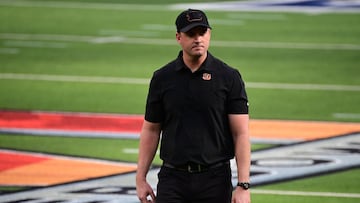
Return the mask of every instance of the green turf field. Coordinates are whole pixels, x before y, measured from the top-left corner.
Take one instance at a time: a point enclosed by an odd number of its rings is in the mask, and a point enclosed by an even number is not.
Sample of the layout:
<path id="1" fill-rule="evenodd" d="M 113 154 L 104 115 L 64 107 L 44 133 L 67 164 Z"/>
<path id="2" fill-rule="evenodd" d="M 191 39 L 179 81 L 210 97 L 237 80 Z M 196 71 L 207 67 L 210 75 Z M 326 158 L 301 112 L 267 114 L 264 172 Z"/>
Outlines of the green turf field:
<path id="1" fill-rule="evenodd" d="M 356 87 L 357 91 L 273 89 L 255 88 L 249 87 L 248 92 L 252 109 L 251 115 L 255 118 L 303 119 L 310 120 L 338 120 L 333 114 L 340 113 L 351 114 L 360 112 L 359 107 L 360 96 L 357 92 L 359 87 L 359 48 L 360 18 L 358 14 L 324 14 L 318 15 L 283 13 L 239 13 L 209 12 L 209 19 L 213 21 L 213 45 L 210 50 L 215 55 L 240 70 L 246 82 L 254 82 L 328 85 Z M 1 73 L 44 74 L 53 75 L 123 77 L 149 79 L 153 71 L 175 57 L 179 48 L 174 39 L 174 19 L 177 13 L 169 10 L 141 11 L 141 15 L 134 15 L 135 8 L 129 10 L 89 9 L 71 9 L 57 8 L 0 6 L 1 56 Z M 124 84 L 64 82 L 2 80 L 0 86 L 1 99 L 0 108 L 103 112 L 142 113 L 147 89 L 147 85 Z M 120 36 L 127 39 L 116 43 L 106 42 L 105 37 Z M 349 117 L 340 121 L 360 121 Z M 303 48 L 293 48 L 304 45 L 310 45 Z M 132 97 L 124 97 L 131 93 Z M 13 51 L 17 54 L 6 53 Z"/>
<path id="2" fill-rule="evenodd" d="M 23 6 L 15 3 L 1 4 L 0 0 L 0 109 L 88 112 L 143 114 L 147 90 L 147 81 L 155 70 L 176 57 L 180 47 L 176 44 L 174 20 L 179 12 L 169 9 L 164 5 L 183 1 L 155 0 L 152 5 L 143 6 L 149 1 L 136 1 L 137 6 L 131 5 L 132 1 L 65 0 L 62 5 L 89 2 L 102 2 L 103 8 L 71 8 L 64 6 Z M 360 122 L 360 13 L 327 13 L 321 14 L 261 12 L 232 12 L 208 11 L 208 17 L 213 28 L 210 52 L 239 70 L 247 84 L 252 118 L 259 119 L 307 120 L 353 122 Z M 128 146 L 137 147 L 137 141 L 131 140 L 24 136 L 0 135 L 0 147 L 104 159 L 135 162 L 136 156 L 125 155 L 119 151 Z M 329 175 L 258 187 L 260 189 L 327 192 L 360 193 L 359 170 L 355 169 Z M 253 202 L 305 202 L 309 203 L 326 202 L 358 202 L 353 198 L 297 196 L 253 194 Z M 119 2 L 129 4 L 124 10 L 116 7 Z M 253 150 L 268 147 L 268 145 L 254 145 Z M 119 78 L 129 78 L 129 82 L 119 82 Z M 43 80 L 37 79 L 40 75 L 45 76 Z M 100 148 L 98 142 L 103 143 Z"/>

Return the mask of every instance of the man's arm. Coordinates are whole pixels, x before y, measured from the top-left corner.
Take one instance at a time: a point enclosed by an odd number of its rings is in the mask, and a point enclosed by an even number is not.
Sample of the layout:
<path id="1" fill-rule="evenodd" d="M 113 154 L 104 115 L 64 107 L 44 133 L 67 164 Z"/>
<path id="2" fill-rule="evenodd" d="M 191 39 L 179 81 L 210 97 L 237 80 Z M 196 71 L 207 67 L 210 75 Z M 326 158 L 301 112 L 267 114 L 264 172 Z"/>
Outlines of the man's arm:
<path id="1" fill-rule="evenodd" d="M 151 196 L 152 201 L 150 202 L 155 202 L 155 195 L 151 187 L 148 183 L 146 177 L 152 162 L 156 153 L 159 142 L 160 136 L 161 127 L 159 123 L 152 123 L 145 120 L 143 124 L 142 129 L 140 135 L 139 154 L 138 161 L 138 165 L 136 177 L 136 183 L 137 193 L 138 197 L 141 202 L 149 202 L 147 199 L 148 196 Z"/>
<path id="2" fill-rule="evenodd" d="M 249 118 L 248 114 L 230 114 L 229 117 L 229 121 L 234 141 L 235 154 L 235 158 L 237 166 L 238 182 L 250 182 L 250 173 L 251 151 L 251 146 L 249 136 Z M 236 187 L 233 193 L 232 202 L 235 203 L 250 203 L 250 191 L 244 189 L 240 187 Z"/>

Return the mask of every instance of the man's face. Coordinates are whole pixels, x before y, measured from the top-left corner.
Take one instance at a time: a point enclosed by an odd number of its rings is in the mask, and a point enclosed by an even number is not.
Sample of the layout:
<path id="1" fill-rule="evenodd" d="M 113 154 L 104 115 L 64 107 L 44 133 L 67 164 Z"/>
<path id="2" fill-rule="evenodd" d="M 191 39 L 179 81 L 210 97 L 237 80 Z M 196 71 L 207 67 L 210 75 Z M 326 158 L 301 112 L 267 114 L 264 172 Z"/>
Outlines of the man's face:
<path id="1" fill-rule="evenodd" d="M 199 57 L 205 54 L 206 54 L 207 51 L 209 47 L 211 35 L 211 30 L 208 28 L 200 26 L 196 27 L 195 27 L 187 32 L 183 33 L 185 32 L 176 33 L 176 38 L 178 42 L 181 46 L 184 52 L 184 54 L 186 54 L 192 57 Z"/>

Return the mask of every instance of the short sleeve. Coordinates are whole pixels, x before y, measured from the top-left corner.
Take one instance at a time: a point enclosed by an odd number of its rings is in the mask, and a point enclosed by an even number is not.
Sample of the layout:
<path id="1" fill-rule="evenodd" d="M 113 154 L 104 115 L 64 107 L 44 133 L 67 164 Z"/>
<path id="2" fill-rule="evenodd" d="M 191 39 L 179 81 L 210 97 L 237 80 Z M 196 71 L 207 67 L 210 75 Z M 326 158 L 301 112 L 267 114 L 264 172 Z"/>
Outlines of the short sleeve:
<path id="1" fill-rule="evenodd" d="M 245 89 L 245 85 L 239 72 L 240 71 L 234 70 L 233 74 L 232 75 L 232 82 L 230 90 L 228 97 L 227 106 L 227 113 L 230 114 L 248 114 L 249 110 L 248 103 L 248 99 L 247 94 Z"/>
<path id="2" fill-rule="evenodd" d="M 158 77 L 156 77 L 156 73 L 155 72 L 150 82 L 148 94 L 146 104 L 145 116 L 145 120 L 151 122 L 156 123 L 160 123 L 163 121 L 164 115 L 163 107 L 162 102 L 161 89 L 160 82 Z"/>

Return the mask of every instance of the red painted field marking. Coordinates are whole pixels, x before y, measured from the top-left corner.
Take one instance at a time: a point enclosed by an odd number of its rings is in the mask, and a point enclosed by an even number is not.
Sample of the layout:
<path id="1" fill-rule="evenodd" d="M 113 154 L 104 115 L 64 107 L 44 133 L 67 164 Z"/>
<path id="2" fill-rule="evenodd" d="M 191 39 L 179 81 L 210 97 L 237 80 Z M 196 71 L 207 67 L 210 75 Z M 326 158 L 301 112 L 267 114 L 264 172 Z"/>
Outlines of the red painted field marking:
<path id="1" fill-rule="evenodd" d="M 13 151 L 6 151 L 0 150 L 0 174 L 0 185 L 39 186 L 46 186 L 94 178 L 106 176 L 123 173 L 132 172 L 136 170 L 136 165 L 116 162 L 94 160 L 92 159 L 85 159 L 62 156 L 56 156 L 32 153 L 28 153 Z"/>
<path id="2" fill-rule="evenodd" d="M 29 155 L 16 153 L 4 151 L 0 151 L 0 173 L 3 171 L 16 168 L 19 167 L 28 165 L 41 162 L 49 159 L 45 157 L 37 157 Z"/>
<path id="3" fill-rule="evenodd" d="M 93 131 L 116 132 L 129 132 L 136 133 L 140 131 L 143 121 L 143 116 L 108 114 L 99 114 L 91 113 L 93 114 L 81 113 L 67 113 L 45 112 L 17 111 L 0 111 L 0 128 L 14 129 L 29 129 L 56 130 L 79 131 Z"/>

